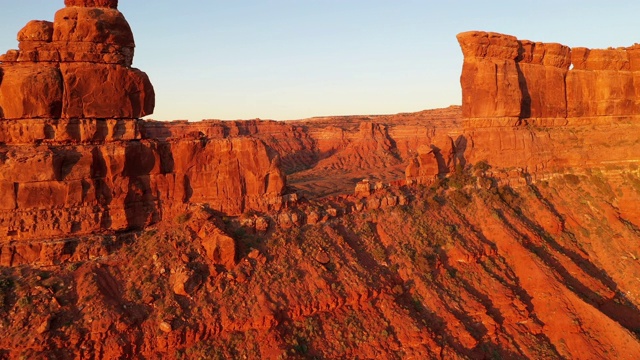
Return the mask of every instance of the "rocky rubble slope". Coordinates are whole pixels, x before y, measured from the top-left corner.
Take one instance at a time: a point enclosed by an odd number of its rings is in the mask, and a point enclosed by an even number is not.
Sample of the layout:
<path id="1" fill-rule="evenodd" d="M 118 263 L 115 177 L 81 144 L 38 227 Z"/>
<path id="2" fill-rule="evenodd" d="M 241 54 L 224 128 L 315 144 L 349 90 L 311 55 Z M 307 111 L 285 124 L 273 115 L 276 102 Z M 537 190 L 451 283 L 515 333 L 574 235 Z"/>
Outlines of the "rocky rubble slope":
<path id="1" fill-rule="evenodd" d="M 637 169 L 625 169 L 618 180 L 608 180 L 602 172 L 563 175 L 523 187 L 499 186 L 497 179 L 487 175 L 484 166 L 476 166 L 472 173 L 451 178 L 432 187 L 407 187 L 396 190 L 379 190 L 372 197 L 390 191 L 400 191 L 410 203 L 376 210 L 356 210 L 355 204 L 335 199 L 332 207 L 339 211 L 314 224 L 283 227 L 276 218 L 247 217 L 218 219 L 206 209 L 196 208 L 127 240 L 109 254 L 53 267 L 22 267 L 2 269 L 2 330 L 7 335 L 0 340 L 0 349 L 5 356 L 34 358 L 44 355 L 66 358 L 125 358 L 143 356 L 147 358 L 489 358 L 608 358 L 633 359 L 639 351 L 640 299 L 637 283 L 640 276 L 640 229 L 634 204 L 640 199 L 640 176 Z M 212 245 L 219 254 L 232 254 L 230 264 L 210 256 Z M 255 224 L 267 221 L 266 229 Z M 322 208 L 328 204 L 308 204 Z"/>

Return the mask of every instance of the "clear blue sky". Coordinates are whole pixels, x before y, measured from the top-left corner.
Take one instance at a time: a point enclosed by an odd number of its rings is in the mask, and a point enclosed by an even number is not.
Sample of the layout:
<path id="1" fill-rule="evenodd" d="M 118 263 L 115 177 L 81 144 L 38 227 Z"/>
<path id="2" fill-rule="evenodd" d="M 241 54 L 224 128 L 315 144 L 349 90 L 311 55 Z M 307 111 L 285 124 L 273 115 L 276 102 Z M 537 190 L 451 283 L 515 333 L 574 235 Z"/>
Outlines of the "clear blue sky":
<path id="1" fill-rule="evenodd" d="M 155 87 L 157 100 L 156 111 L 150 118 L 163 120 L 172 119 L 295 119 L 324 115 L 379 114 L 417 111 L 460 103 L 459 79 L 462 57 L 455 37 L 457 33 L 470 30 L 496 31 L 535 41 L 558 42 L 571 46 L 604 47 L 628 46 L 640 41 L 640 1 L 546 0 L 480 1 L 374 0 L 120 0 L 120 8 L 133 28 L 137 46 L 134 65 L 148 73 Z M 14 35 L 30 19 L 52 20 L 56 10 L 63 7 L 63 0 L 21 0 L 3 2 L 0 17 L 0 51 L 18 47 Z"/>

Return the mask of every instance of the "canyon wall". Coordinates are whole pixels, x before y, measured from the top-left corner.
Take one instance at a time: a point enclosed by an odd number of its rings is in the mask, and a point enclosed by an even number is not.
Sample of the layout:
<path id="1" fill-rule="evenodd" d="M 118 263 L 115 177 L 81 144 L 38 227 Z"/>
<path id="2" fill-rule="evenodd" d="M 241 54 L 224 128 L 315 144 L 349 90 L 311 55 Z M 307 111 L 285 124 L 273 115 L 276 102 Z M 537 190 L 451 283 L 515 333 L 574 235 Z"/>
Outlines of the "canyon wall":
<path id="1" fill-rule="evenodd" d="M 461 84 L 463 93 L 462 110 L 464 134 L 471 144 L 464 158 L 473 163 L 485 159 L 496 167 L 513 169 L 530 174 L 533 178 L 577 168 L 583 169 L 625 166 L 630 163 L 637 163 L 640 158 L 640 146 L 636 135 L 640 127 L 640 45 L 625 48 L 605 49 L 570 48 L 560 44 L 519 40 L 512 36 L 487 32 L 467 32 L 457 35 L 464 57 Z"/>
<path id="2" fill-rule="evenodd" d="M 117 1 L 67 1 L 66 7 L 58 11 L 53 22 L 31 21 L 18 33 L 19 49 L 10 51 L 0 57 L 0 227 L 0 265 L 13 265 L 29 262 L 49 263 L 66 250 L 64 243 L 51 240 L 75 238 L 84 235 L 139 229 L 161 220 L 174 218 L 190 203 L 206 203 L 214 210 L 229 214 L 240 214 L 249 209 L 264 210 L 281 207 L 286 200 L 283 196 L 285 180 L 277 154 L 260 139 L 247 137 L 240 133 L 232 139 L 193 134 L 172 138 L 147 136 L 152 127 L 162 133 L 163 123 L 148 127 L 139 118 L 152 113 L 155 105 L 154 89 L 146 73 L 131 67 L 135 45 L 132 32 L 125 18 L 117 9 Z"/>
<path id="3" fill-rule="evenodd" d="M 463 117 L 470 118 L 516 117 L 521 119 L 532 118 L 562 118 L 608 116 L 627 116 L 640 114 L 640 44 L 625 48 L 605 49 L 570 48 L 560 44 L 519 40 L 512 36 L 487 32 L 467 32 L 457 35 L 464 57 L 461 81 L 463 96 Z"/>
<path id="4" fill-rule="evenodd" d="M 67 7 L 59 11 L 53 22 L 31 21 L 19 34 L 20 47 L 0 57 L 0 188 L 5 196 L 0 201 L 0 263 L 16 264 L 51 258 L 50 240 L 144 228 L 163 219 L 172 220 L 192 203 L 204 204 L 225 215 L 239 215 L 250 210 L 265 211 L 280 210 L 299 195 L 313 197 L 350 193 L 361 179 L 390 184 L 400 180 L 428 184 L 461 166 L 486 160 L 496 170 L 509 169 L 519 178 L 524 173 L 533 180 L 571 169 L 612 168 L 639 162 L 640 148 L 636 134 L 639 129 L 636 105 L 638 57 L 636 49 L 592 50 L 518 40 L 513 36 L 480 32 L 463 33 L 458 36 L 465 57 L 462 76 L 463 106 L 396 115 L 322 117 L 284 122 L 264 120 L 230 121 L 209 120 L 193 123 L 184 121 L 162 122 L 139 119 L 153 112 L 154 96 L 152 84 L 144 73 L 131 67 L 135 45 L 131 29 L 113 1 L 66 1 Z"/>

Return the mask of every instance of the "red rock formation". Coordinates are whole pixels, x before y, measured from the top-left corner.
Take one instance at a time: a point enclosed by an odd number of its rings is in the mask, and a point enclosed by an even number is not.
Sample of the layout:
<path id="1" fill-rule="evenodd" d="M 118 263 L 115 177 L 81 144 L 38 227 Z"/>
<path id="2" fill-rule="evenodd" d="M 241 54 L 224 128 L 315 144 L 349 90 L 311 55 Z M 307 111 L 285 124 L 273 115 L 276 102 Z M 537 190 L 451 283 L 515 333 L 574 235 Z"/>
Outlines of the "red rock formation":
<path id="1" fill-rule="evenodd" d="M 171 218 L 191 202 L 207 203 L 215 210 L 235 215 L 251 209 L 264 211 L 283 206 L 285 181 L 277 154 L 260 139 L 247 137 L 252 133 L 238 131 L 234 139 L 193 136 L 165 139 L 148 138 L 145 123 L 137 118 L 152 113 L 155 102 L 153 88 L 146 74 L 130 67 L 133 57 L 134 39 L 129 25 L 117 8 L 117 1 L 66 1 L 67 7 L 57 12 L 54 22 L 32 21 L 19 32 L 20 50 L 7 52 L 0 61 L 0 187 L 4 194 L 0 208 L 0 252 L 3 265 L 16 265 L 25 262 L 51 263 L 61 258 L 58 250 L 30 249 L 27 243 L 9 245 L 8 241 L 46 240 L 130 229 L 139 229 L 165 218 Z"/>
<path id="2" fill-rule="evenodd" d="M 116 9 L 117 1 L 87 1 L 83 2 L 67 2 L 68 7 L 57 12 L 53 23 L 42 21 L 30 21 L 18 34 L 19 50 L 12 50 L 0 57 L 0 70 L 3 75 L 0 84 L 0 119 L 61 118 L 136 118 L 152 113 L 154 105 L 154 90 L 146 74 L 136 69 L 131 69 L 135 44 L 130 27 L 123 15 Z"/>
<path id="3" fill-rule="evenodd" d="M 541 118 L 556 117 L 563 118 L 567 116 L 567 104 L 565 80 L 570 64 L 571 49 L 563 45 L 552 43 L 543 43 L 527 41 L 519 41 L 519 56 L 517 60 L 517 66 L 522 94 L 521 112 L 520 117 L 529 118 Z"/>
<path id="4" fill-rule="evenodd" d="M 389 137 L 386 125 L 369 122 L 361 122 L 357 134 L 354 140 L 349 143 L 342 149 L 329 158 L 321 160 L 317 166 L 327 170 L 350 168 L 351 170 L 376 168 L 380 166 L 392 166 L 398 164 L 399 160 L 395 154 L 391 139 Z"/>
<path id="5" fill-rule="evenodd" d="M 464 57 L 464 64 L 461 79 L 463 94 L 463 116 L 467 118 L 563 118 L 605 116 L 625 116 L 638 114 L 640 110 L 640 92 L 636 79 L 640 70 L 640 47 L 636 45 L 628 48 L 606 49 L 569 48 L 560 44 L 533 42 L 526 40 L 518 41 L 514 36 L 483 32 L 468 32 L 457 35 Z"/>
<path id="6" fill-rule="evenodd" d="M 639 47 L 599 50 L 580 48 L 571 49 L 560 44 L 540 43 L 525 40 L 517 41 L 513 36 L 481 32 L 470 32 L 457 35 L 466 61 L 462 72 L 464 133 L 470 145 L 463 156 L 471 164 L 485 159 L 494 166 L 528 176 L 533 180 L 572 168 L 606 167 L 637 160 L 640 156 L 640 149 L 635 138 L 640 111 L 640 94 L 638 64 Z M 501 73 L 501 67 L 494 64 L 507 64 L 508 69 Z M 513 87 L 512 80 L 518 76 L 518 87 Z M 519 101 L 519 109 L 513 107 Z M 521 177 L 518 181 L 527 181 Z M 609 139 L 616 139 L 614 144 Z"/>
<path id="7" fill-rule="evenodd" d="M 436 179 L 456 170 L 456 166 L 465 165 L 464 153 L 466 149 L 466 140 L 462 135 L 455 140 L 447 135 L 441 135 L 431 140 L 430 144 L 426 144 L 421 146 L 417 149 L 416 154 L 410 161 L 405 171 L 405 177 L 408 183 L 413 183 L 428 184 L 433 183 Z"/>
<path id="8" fill-rule="evenodd" d="M 575 48 L 572 52 L 572 58 L 573 68 L 567 76 L 567 87 L 568 117 L 625 115 L 634 115 L 640 113 L 640 86 L 637 80 L 640 76 L 640 66 L 637 59 L 637 55 L 640 47 L 636 46 L 630 48 L 610 49 L 597 49 Z"/>
<path id="9" fill-rule="evenodd" d="M 468 118 L 483 117 L 516 117 L 520 115 L 522 99 L 516 62 L 519 47 L 516 37 L 493 33 L 470 32 L 458 34 L 458 38 L 464 57 L 463 69 L 461 79 L 462 90 L 463 116 Z"/>
<path id="10" fill-rule="evenodd" d="M 220 265 L 230 270 L 234 267 L 236 251 L 234 239 L 229 236 L 211 223 L 207 223 L 202 227 L 198 233 L 200 240 L 208 258 L 213 264 Z"/>

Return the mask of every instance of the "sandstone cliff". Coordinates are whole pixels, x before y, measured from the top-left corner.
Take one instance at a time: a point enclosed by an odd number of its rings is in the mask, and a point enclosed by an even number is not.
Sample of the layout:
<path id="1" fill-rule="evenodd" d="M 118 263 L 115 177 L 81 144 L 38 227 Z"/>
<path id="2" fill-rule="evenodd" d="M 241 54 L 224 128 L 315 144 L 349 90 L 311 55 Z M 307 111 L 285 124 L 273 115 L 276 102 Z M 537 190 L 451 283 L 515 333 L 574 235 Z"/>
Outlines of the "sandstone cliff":
<path id="1" fill-rule="evenodd" d="M 147 136 L 150 130 L 140 118 L 153 112 L 155 98 L 153 88 L 146 73 L 131 67 L 135 44 L 130 26 L 117 8 L 117 1 L 65 1 L 67 6 L 57 12 L 53 22 L 31 20 L 18 34 L 19 50 L 12 50 L 0 57 L 0 184 L 3 196 L 0 207 L 0 265 L 59 262 L 65 243 L 54 239 L 75 239 L 79 236 L 137 229 L 177 215 L 190 202 L 206 203 L 214 209 L 227 214 L 240 214 L 249 209 L 265 210 L 282 207 L 285 180 L 277 154 L 260 139 L 246 137 L 240 132 L 232 139 L 194 134 L 171 139 Z"/>
<path id="2" fill-rule="evenodd" d="M 464 62 L 461 80 L 463 95 L 463 116 L 469 118 L 515 117 L 523 119 L 530 118 L 560 118 L 637 115 L 640 111 L 640 89 L 636 80 L 640 73 L 640 46 L 636 45 L 627 48 L 605 49 L 570 48 L 556 43 L 545 43 L 519 40 L 512 36 L 495 33 L 473 31 L 459 34 L 458 38 L 464 57 Z"/>
<path id="3" fill-rule="evenodd" d="M 585 169 L 623 166 L 629 162 L 637 162 L 640 157 L 640 148 L 635 135 L 640 117 L 640 89 L 636 79 L 640 73 L 638 62 L 638 46 L 615 49 L 601 49 L 571 48 L 558 44 L 519 40 L 512 36 L 485 32 L 468 32 L 457 35 L 464 57 L 461 81 L 463 96 L 462 112 L 464 133 L 470 145 L 464 155 L 471 164 L 485 159 L 496 167 L 513 169 L 517 173 L 527 173 L 533 180 L 575 168 Z"/>

